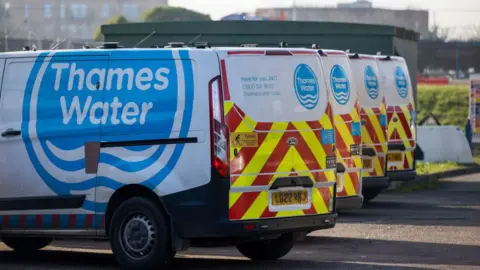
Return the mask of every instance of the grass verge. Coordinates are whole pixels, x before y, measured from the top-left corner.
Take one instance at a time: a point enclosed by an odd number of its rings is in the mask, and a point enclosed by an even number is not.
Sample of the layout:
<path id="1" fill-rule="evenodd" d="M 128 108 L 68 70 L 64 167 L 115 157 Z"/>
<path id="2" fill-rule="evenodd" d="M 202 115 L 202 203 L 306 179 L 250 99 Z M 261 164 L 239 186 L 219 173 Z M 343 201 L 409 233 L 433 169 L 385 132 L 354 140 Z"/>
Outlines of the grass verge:
<path id="1" fill-rule="evenodd" d="M 420 175 L 426 175 L 441 172 L 453 170 L 458 169 L 466 168 L 466 165 L 459 164 L 454 162 L 435 163 L 425 162 L 418 162 L 417 165 L 417 174 Z M 480 157 L 479 160 L 480 162 Z"/>

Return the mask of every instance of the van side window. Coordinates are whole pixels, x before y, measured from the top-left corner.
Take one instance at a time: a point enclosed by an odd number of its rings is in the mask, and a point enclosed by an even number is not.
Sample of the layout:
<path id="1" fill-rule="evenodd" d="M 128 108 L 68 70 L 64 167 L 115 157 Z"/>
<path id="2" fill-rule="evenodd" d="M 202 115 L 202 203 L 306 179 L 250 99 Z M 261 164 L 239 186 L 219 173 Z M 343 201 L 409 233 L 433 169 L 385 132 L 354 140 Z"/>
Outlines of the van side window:
<path id="1" fill-rule="evenodd" d="M 35 61 L 27 62 L 8 62 L 5 66 L 5 71 L 3 72 L 1 96 L 1 107 L 3 121 L 4 123 L 21 122 L 21 114 L 19 109 L 23 106 L 22 102 L 24 93 L 28 82 L 29 72 L 20 72 L 18 71 L 30 70 L 34 62 Z"/>

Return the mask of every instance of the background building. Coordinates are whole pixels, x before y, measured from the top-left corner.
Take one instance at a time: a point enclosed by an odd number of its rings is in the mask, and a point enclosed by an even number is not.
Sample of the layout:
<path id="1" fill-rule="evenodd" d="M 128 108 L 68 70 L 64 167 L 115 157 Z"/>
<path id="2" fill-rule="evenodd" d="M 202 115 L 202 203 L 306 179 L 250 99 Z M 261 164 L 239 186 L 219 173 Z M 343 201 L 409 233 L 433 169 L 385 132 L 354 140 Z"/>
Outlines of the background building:
<path id="1" fill-rule="evenodd" d="M 62 39 L 80 27 L 85 23 L 85 25 L 74 34 L 70 39 L 77 40 L 91 40 L 96 29 L 110 18 L 119 15 L 125 16 L 128 20 L 135 21 L 139 20 L 143 12 L 156 6 L 168 5 L 168 0 L 9 0 L 0 0 L 2 14 L 0 16 L 7 19 L 2 21 L 5 22 L 4 29 L 0 29 L 2 33 L 6 27 L 10 31 L 14 30 L 24 23 L 24 26 L 19 29 L 12 38 L 31 38 L 40 40 L 42 39 L 55 40 L 58 38 Z"/>
<path id="2" fill-rule="evenodd" d="M 285 8 L 267 8 L 257 9 L 256 14 L 273 20 L 289 20 L 304 21 L 338 22 L 367 24 L 386 25 L 404 28 L 420 33 L 421 38 L 429 35 L 429 12 L 425 10 L 397 10 L 374 8 L 371 2 L 364 0 L 360 0 L 350 3 L 341 3 L 334 7 L 307 7 Z"/>

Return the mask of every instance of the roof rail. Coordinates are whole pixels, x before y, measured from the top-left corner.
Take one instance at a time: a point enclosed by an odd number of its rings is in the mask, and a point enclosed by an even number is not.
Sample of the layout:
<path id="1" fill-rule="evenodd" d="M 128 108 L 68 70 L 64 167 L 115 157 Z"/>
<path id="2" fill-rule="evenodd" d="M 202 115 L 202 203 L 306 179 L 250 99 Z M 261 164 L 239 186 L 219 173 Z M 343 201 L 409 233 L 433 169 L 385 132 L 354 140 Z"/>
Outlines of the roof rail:
<path id="1" fill-rule="evenodd" d="M 185 47 L 185 44 L 182 42 L 169 42 L 167 46 L 164 47 L 167 48 L 180 48 Z"/>
<path id="2" fill-rule="evenodd" d="M 96 48 L 103 49 L 112 49 L 123 48 L 125 47 L 121 45 L 117 42 L 105 42 L 100 46 Z"/>

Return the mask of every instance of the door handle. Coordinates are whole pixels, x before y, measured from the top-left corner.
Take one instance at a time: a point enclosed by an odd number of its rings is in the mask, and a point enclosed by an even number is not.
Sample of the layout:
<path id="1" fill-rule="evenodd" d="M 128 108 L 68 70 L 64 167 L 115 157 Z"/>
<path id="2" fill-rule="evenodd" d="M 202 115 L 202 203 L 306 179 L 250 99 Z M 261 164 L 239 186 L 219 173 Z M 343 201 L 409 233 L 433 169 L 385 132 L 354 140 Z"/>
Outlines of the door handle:
<path id="1" fill-rule="evenodd" d="M 17 136 L 21 135 L 21 131 L 19 130 L 17 130 L 9 129 L 1 133 L 1 136 L 4 137 L 10 137 Z"/>

